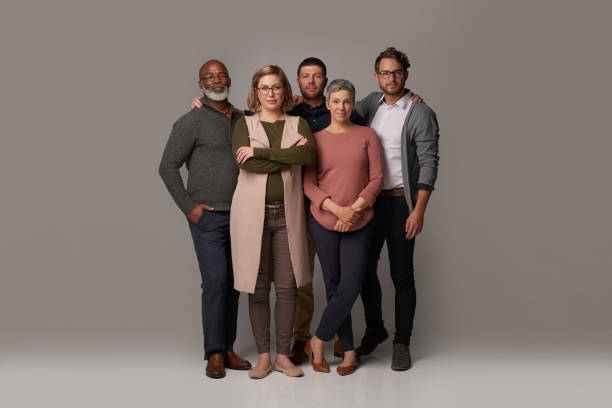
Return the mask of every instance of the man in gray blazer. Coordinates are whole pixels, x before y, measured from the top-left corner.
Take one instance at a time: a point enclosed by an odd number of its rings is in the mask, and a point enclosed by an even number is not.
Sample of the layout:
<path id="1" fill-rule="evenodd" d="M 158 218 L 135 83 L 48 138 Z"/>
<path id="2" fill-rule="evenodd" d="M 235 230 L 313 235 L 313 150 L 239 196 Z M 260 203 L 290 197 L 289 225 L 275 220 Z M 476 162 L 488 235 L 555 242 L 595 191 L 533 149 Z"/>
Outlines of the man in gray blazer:
<path id="1" fill-rule="evenodd" d="M 425 103 L 413 103 L 410 99 L 412 93 L 404 87 L 408 76 L 409 61 L 406 55 L 393 47 L 389 47 L 378 55 L 375 62 L 375 78 L 382 92 L 373 92 L 358 103 L 355 108 L 366 124 L 376 130 L 384 150 L 385 161 L 383 190 L 378 197 L 374 207 L 375 227 L 368 267 L 361 294 L 365 312 L 366 330 L 360 346 L 356 350 L 360 356 L 369 354 L 388 337 L 382 318 L 381 302 L 382 294 L 377 274 L 377 265 L 384 242 L 387 242 L 391 275 L 395 290 L 395 333 L 391 368 L 395 370 L 407 370 L 412 366 L 409 348 L 416 302 L 413 261 L 415 238 L 422 230 L 425 210 L 436 180 L 438 165 L 438 125 L 435 113 Z"/>

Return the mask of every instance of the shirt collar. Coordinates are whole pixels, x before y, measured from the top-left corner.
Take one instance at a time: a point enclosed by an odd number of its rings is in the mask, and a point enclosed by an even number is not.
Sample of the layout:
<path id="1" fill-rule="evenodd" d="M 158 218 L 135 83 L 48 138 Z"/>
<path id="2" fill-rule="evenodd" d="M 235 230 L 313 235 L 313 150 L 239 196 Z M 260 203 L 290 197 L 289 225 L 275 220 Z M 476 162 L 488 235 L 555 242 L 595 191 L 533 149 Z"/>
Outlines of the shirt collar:
<path id="1" fill-rule="evenodd" d="M 301 107 L 301 109 L 307 110 L 310 109 L 321 109 L 325 108 L 326 110 L 326 101 L 324 97 L 322 104 L 321 102 L 321 104 L 317 106 L 313 106 L 304 101 L 299 105 L 297 105 Z"/>
<path id="2" fill-rule="evenodd" d="M 411 96 L 412 98 L 412 92 L 408 89 L 404 89 L 406 90 L 406 94 L 401 98 L 393 104 L 388 106 L 398 105 L 401 109 L 405 109 L 410 100 Z M 378 105 L 382 104 L 384 101 L 384 93 L 378 101 Z"/>
<path id="3" fill-rule="evenodd" d="M 204 106 L 205 105 L 223 114 L 228 117 L 231 117 L 232 112 L 236 109 L 232 105 L 228 100 L 227 105 L 226 112 L 221 111 L 213 107 L 206 98 L 202 96 L 200 100 Z"/>

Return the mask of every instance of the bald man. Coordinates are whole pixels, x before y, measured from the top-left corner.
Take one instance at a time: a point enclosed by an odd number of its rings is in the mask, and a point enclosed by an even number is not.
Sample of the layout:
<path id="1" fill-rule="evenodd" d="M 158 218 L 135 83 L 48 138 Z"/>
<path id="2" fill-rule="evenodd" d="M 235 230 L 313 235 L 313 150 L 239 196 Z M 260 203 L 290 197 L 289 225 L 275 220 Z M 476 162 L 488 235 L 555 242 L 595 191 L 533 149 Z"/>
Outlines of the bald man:
<path id="1" fill-rule="evenodd" d="M 225 376 L 225 368 L 244 370 L 250 369 L 252 364 L 233 353 L 233 344 L 236 338 L 239 293 L 234 290 L 229 231 L 230 207 L 237 180 L 238 170 L 231 148 L 231 129 L 242 114 L 227 101 L 231 80 L 224 64 L 217 60 L 208 60 L 199 70 L 199 87 L 203 90 L 202 107 L 190 111 L 175 122 L 165 148 L 159 169 L 159 173 L 172 197 L 180 209 L 186 216 L 193 240 L 202 280 L 202 320 L 204 336 L 204 357 L 207 362 L 206 375 L 211 378 L 221 378 Z M 186 189 L 179 171 L 185 162 L 188 172 Z"/>

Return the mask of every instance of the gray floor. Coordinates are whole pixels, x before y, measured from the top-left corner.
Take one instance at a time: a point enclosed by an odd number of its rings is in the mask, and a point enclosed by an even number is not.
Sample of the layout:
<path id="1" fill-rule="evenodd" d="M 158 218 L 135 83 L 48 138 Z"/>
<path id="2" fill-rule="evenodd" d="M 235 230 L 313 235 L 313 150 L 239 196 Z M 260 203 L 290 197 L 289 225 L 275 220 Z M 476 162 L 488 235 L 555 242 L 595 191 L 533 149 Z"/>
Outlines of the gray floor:
<path id="1" fill-rule="evenodd" d="M 57 353 L 53 354 L 26 352 L 14 354 L 0 363 L 0 407 L 111 407 L 144 406 L 148 407 L 231 406 L 301 407 L 322 406 L 382 407 L 393 406 L 428 407 L 591 407 L 610 406 L 612 399 L 610 380 L 612 376 L 612 349 L 599 348 L 584 352 L 560 348 L 553 350 L 536 347 L 513 350 L 509 348 L 452 349 L 423 352 L 416 351 L 414 368 L 406 372 L 390 371 L 390 341 L 371 355 L 354 375 L 339 377 L 333 369 L 338 362 L 327 355 L 332 365 L 332 374 L 315 373 L 307 364 L 304 378 L 290 378 L 275 372 L 263 380 L 250 380 L 244 371 L 229 371 L 225 379 L 213 380 L 206 377 L 198 355 L 155 352 L 111 352 L 95 354 L 88 352 Z M 254 361 L 255 351 L 247 351 L 246 356 Z"/>

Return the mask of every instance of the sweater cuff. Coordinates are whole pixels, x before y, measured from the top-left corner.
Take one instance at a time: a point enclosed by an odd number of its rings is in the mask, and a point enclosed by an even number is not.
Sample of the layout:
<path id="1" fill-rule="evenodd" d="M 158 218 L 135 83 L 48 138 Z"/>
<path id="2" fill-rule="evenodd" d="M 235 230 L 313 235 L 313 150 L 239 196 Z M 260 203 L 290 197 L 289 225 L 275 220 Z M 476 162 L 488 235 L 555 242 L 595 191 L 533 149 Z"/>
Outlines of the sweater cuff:
<path id="1" fill-rule="evenodd" d="M 179 207 L 184 214 L 187 215 L 195 208 L 197 204 L 193 201 L 192 200 L 188 200 L 184 202 L 180 202 Z"/>
<path id="2" fill-rule="evenodd" d="M 253 150 L 254 158 L 263 159 L 269 159 L 270 157 L 270 149 L 266 148 L 254 148 Z"/>
<path id="3" fill-rule="evenodd" d="M 367 202 L 367 203 L 369 207 L 373 207 L 376 199 L 376 196 L 368 193 L 370 192 L 362 191 L 359 196 L 360 197 Z"/>
<path id="4" fill-rule="evenodd" d="M 321 190 L 318 189 L 314 191 L 309 191 L 308 197 L 317 209 L 322 209 L 321 206 L 324 200 L 331 197 L 330 196 L 330 195 Z"/>
<path id="5" fill-rule="evenodd" d="M 418 183 L 417 185 L 417 189 L 432 191 L 434 191 L 434 187 L 431 185 L 422 183 Z"/>

